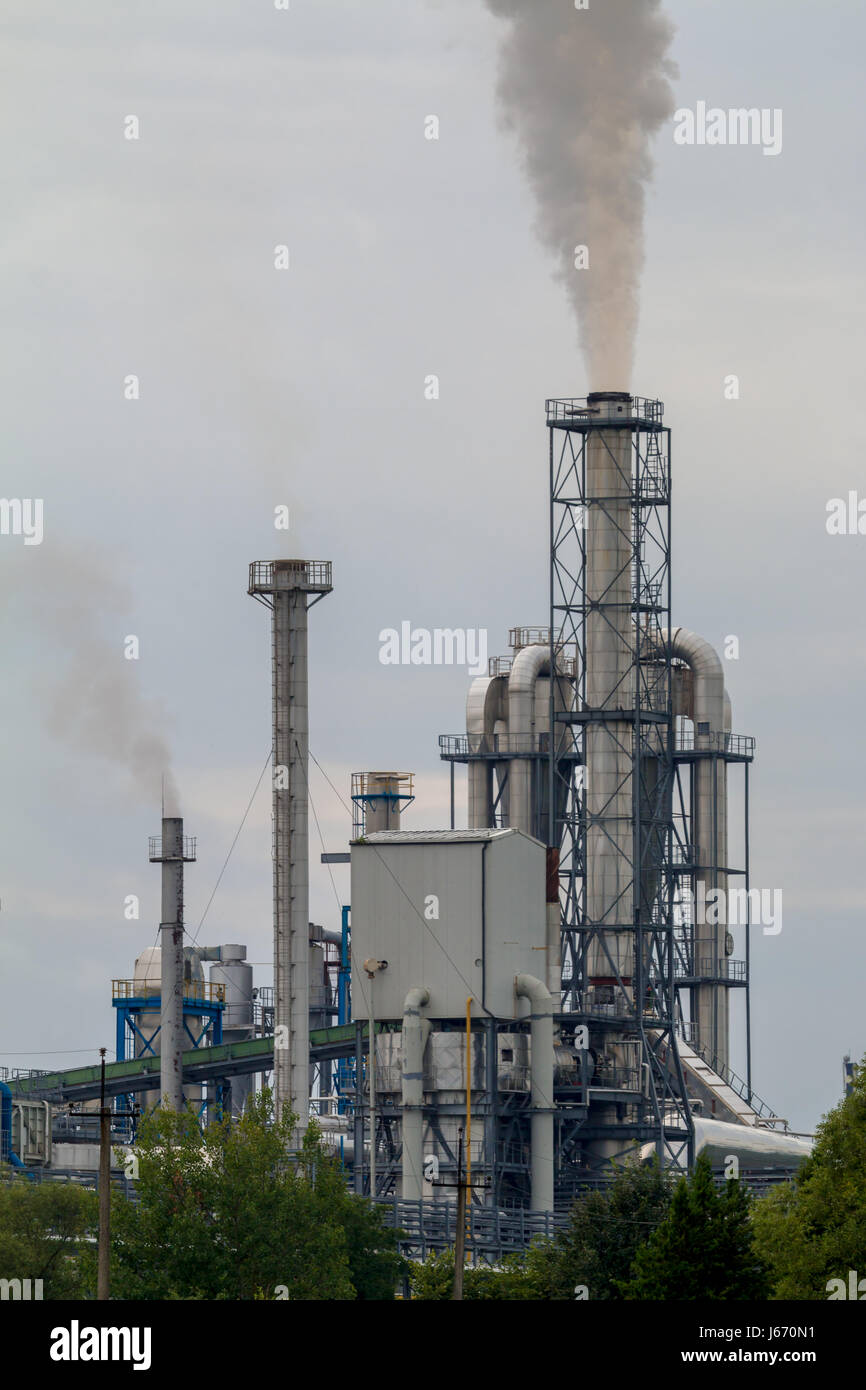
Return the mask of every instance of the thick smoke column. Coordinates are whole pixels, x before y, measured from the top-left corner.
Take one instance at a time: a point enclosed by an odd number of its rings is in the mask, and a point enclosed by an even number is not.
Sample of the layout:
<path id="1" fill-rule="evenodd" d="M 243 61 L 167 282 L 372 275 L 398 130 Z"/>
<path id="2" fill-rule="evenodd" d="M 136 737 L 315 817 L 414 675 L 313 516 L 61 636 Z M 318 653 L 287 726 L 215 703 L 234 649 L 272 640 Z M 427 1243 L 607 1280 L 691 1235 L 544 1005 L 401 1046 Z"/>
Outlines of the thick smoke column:
<path id="1" fill-rule="evenodd" d="M 649 139 L 673 113 L 674 99 L 669 80 L 677 71 L 666 55 L 674 30 L 661 11 L 661 0 L 590 0 L 590 9 L 577 10 L 571 0 L 485 0 L 491 12 L 511 22 L 502 46 L 498 93 L 507 126 L 516 133 L 538 204 L 538 235 L 556 257 L 559 277 L 565 282 L 576 311 L 591 389 L 629 389 L 638 314 L 638 290 L 643 261 L 644 188 L 652 173 Z M 575 269 L 576 245 L 588 246 L 589 268 Z"/>
<path id="2" fill-rule="evenodd" d="M 155 806 L 164 798 L 166 816 L 179 814 L 177 791 L 171 769 L 171 753 L 165 734 L 166 718 L 158 704 L 140 694 L 139 662 L 124 659 L 124 639 L 129 633 L 130 605 L 125 588 L 106 561 L 71 545 L 47 541 L 29 560 L 26 585 L 20 567 L 14 582 L 7 587 L 7 603 L 32 634 L 38 702 L 51 734 L 87 753 L 109 760 L 129 771 L 142 797 Z"/>

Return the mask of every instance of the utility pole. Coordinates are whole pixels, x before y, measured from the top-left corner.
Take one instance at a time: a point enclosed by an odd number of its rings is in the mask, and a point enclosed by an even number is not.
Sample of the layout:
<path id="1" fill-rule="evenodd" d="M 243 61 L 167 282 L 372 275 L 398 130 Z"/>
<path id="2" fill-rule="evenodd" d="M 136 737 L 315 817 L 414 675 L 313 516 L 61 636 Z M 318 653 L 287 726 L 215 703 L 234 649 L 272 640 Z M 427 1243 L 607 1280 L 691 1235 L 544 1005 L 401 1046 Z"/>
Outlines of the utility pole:
<path id="1" fill-rule="evenodd" d="M 108 1301 L 110 1297 L 110 1130 L 111 1123 L 110 1111 L 106 1105 L 105 1090 L 105 1066 L 106 1048 L 100 1048 L 101 1066 L 100 1107 L 100 1148 L 98 1194 L 98 1254 L 97 1301 Z"/>
<path id="2" fill-rule="evenodd" d="M 452 1300 L 463 1300 L 465 1249 L 467 1192 L 468 1183 L 463 1170 L 463 1128 L 459 1133 L 457 1183 L 457 1205 L 455 1243 L 455 1263 Z"/>
<path id="3" fill-rule="evenodd" d="M 99 1048 L 101 1062 L 99 1119 L 100 1123 L 100 1147 L 98 1191 L 97 1301 L 110 1301 L 110 1172 L 111 1150 L 111 1116 L 137 1118 L 140 1112 L 137 1104 L 130 1110 L 112 1111 L 111 1107 L 106 1105 L 105 1084 L 106 1048 Z M 76 1110 L 70 1105 L 70 1115 L 87 1113 Z"/>
<path id="4" fill-rule="evenodd" d="M 464 1130 L 462 1126 L 458 1132 L 458 1152 L 456 1181 L 450 1182 L 444 1179 L 434 1179 L 432 1186 L 455 1187 L 457 1191 L 457 1200 L 455 1242 L 455 1263 L 452 1300 L 463 1300 L 464 1265 L 465 1261 L 467 1214 L 469 1194 L 473 1187 L 488 1189 L 491 1185 L 489 1177 L 473 1182 L 464 1168 Z"/>

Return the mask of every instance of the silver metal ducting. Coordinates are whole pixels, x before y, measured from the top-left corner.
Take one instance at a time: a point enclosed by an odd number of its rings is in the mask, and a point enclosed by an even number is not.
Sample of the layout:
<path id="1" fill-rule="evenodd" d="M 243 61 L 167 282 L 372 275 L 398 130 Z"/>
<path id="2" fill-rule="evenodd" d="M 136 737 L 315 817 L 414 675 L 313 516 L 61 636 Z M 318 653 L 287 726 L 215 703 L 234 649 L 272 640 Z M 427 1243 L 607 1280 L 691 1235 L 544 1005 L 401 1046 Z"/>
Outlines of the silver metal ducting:
<path id="1" fill-rule="evenodd" d="M 216 948 L 216 958 L 210 966 L 210 981 L 212 985 L 223 985 L 225 992 L 225 1009 L 223 1015 L 223 1039 L 225 1043 L 239 1042 L 253 1036 L 254 1022 L 253 999 L 253 967 L 246 963 L 247 946 L 236 944 L 227 944 Z M 241 1075 L 231 1077 L 231 1112 L 236 1116 L 243 1114 L 248 1098 L 253 1090 L 253 1075 Z"/>
<path id="2" fill-rule="evenodd" d="M 554 1000 L 546 986 L 533 975 L 519 974 L 515 977 L 515 995 L 530 1002 L 531 1152 L 531 1208 L 536 1211 L 552 1211 L 554 1207 L 554 1071 L 555 1064 L 554 1043 Z"/>
<path id="3" fill-rule="evenodd" d="M 423 1176 L 424 1080 L 423 1071 L 424 1051 L 431 1023 L 420 1015 L 420 1009 L 430 1004 L 430 994 L 425 987 L 410 989 L 405 998 L 402 1029 L 402 1195 L 404 1200 L 420 1200 L 423 1194 Z"/>
<path id="4" fill-rule="evenodd" d="M 811 1137 L 786 1134 L 776 1130 L 737 1124 L 695 1116 L 693 1121 L 695 1132 L 695 1157 L 705 1152 L 714 1166 L 720 1166 L 728 1162 L 730 1158 L 736 1158 L 741 1168 L 752 1170 L 799 1167 L 811 1153 L 814 1141 Z M 641 1149 L 642 1162 L 652 1162 L 657 1154 L 655 1144 L 644 1144 Z"/>
<path id="5" fill-rule="evenodd" d="M 471 751 L 492 750 L 498 725 L 504 725 L 507 718 L 507 679 L 503 676 L 479 676 L 472 681 L 467 698 L 467 734 Z M 493 779 L 495 771 L 502 775 L 503 765 L 480 759 L 468 763 L 468 825 L 470 829 L 491 828 L 493 824 Z M 508 787 L 502 795 L 501 809 L 507 824 L 508 810 Z"/>
<path id="6" fill-rule="evenodd" d="M 727 829 L 727 766 L 721 759 L 709 757 L 695 761 L 692 810 L 692 844 L 695 867 L 695 884 L 700 904 L 712 890 L 723 890 L 714 914 L 718 920 L 712 923 L 694 921 L 695 971 L 699 974 L 724 976 L 726 971 L 728 834 Z M 710 644 L 694 633 L 680 627 L 664 634 L 672 658 L 686 662 L 692 673 L 691 689 L 686 691 L 685 713 L 694 723 L 694 746 L 696 751 L 717 749 L 731 728 L 731 703 L 726 691 L 721 660 Z M 726 1067 L 729 1061 L 729 993 L 726 986 L 713 983 L 696 986 L 693 992 L 693 1020 L 701 1046 Z"/>

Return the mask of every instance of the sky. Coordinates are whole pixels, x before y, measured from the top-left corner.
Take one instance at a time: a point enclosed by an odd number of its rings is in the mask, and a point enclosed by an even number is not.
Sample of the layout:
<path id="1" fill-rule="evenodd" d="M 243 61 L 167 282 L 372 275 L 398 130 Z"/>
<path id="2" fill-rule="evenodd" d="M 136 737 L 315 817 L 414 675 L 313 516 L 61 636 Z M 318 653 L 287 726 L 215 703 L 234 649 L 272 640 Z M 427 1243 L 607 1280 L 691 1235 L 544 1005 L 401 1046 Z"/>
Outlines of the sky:
<path id="1" fill-rule="evenodd" d="M 259 984 L 271 982 L 270 804 L 265 776 L 225 864 L 270 749 L 269 614 L 246 595 L 248 563 L 287 554 L 333 561 L 334 591 L 310 613 L 311 917 L 336 927 L 349 871 L 319 865 L 320 849 L 343 850 L 351 832 L 350 772 L 380 767 L 414 770 L 417 799 L 403 820 L 408 829 L 448 824 L 448 771 L 438 758 L 437 734 L 465 731 L 466 669 L 382 665 L 379 631 L 401 625 L 487 629 L 490 655 L 505 651 L 509 626 L 548 623 L 546 396 L 582 396 L 589 388 L 570 301 L 536 232 L 533 194 L 495 98 L 502 23 L 478 0 L 292 0 L 287 12 L 264 0 L 91 0 L 85 7 L 5 0 L 0 60 L 5 210 L 0 236 L 4 497 L 43 499 L 43 542 L 0 534 L 3 814 L 0 862 L 0 1067 L 75 1066 L 114 1043 L 111 979 L 131 977 L 136 955 L 156 939 L 160 872 L 147 861 L 147 836 L 159 832 L 161 771 L 170 766 L 199 859 L 187 872 L 187 927 L 200 943 L 246 942 Z M 827 534 L 827 501 L 866 489 L 862 462 L 864 146 L 858 66 L 866 22 L 859 3 L 792 0 L 669 0 L 677 108 L 753 106 L 783 111 L 783 149 L 677 145 L 671 120 L 653 138 L 633 391 L 662 399 L 673 434 L 673 619 L 718 646 L 737 635 L 740 656 L 725 663 L 736 730 L 758 740 L 751 781 L 752 885 L 783 891 L 783 931 L 753 936 L 753 1081 L 758 1093 L 797 1130 L 809 1130 L 840 1097 L 842 1054 L 864 1055 L 864 639 L 864 536 Z M 279 506 L 289 507 L 289 534 L 273 526 Z M 139 920 L 123 916 L 128 896 L 140 899 Z M 275 268 L 276 246 L 288 247 L 288 270 Z M 439 377 L 439 399 L 424 396 L 428 376 Z"/>

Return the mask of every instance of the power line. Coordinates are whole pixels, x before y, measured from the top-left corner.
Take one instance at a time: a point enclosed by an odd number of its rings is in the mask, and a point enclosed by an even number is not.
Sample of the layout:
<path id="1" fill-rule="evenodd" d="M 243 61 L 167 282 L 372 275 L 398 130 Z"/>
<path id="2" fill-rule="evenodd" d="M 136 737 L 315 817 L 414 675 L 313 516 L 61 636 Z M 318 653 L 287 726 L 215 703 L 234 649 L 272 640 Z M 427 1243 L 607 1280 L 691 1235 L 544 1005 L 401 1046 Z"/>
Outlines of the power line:
<path id="1" fill-rule="evenodd" d="M 197 940 L 200 931 L 223 877 L 234 849 L 241 834 L 269 763 L 272 757 L 272 748 L 269 746 L 266 758 L 251 796 L 249 800 L 218 876 L 212 892 L 203 912 L 192 941 L 193 946 Z"/>

